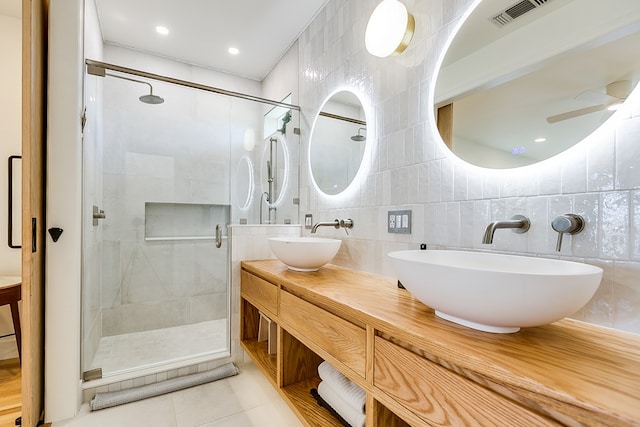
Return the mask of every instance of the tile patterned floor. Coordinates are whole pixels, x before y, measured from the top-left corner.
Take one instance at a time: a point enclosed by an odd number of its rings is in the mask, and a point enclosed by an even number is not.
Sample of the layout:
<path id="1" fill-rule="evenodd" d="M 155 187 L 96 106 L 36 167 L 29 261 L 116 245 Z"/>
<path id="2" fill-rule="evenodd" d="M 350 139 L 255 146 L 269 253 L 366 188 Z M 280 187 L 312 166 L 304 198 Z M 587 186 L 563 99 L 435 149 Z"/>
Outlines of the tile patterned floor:
<path id="1" fill-rule="evenodd" d="M 165 427 L 298 427 L 303 426 L 254 364 L 248 363 L 239 366 L 240 371 L 239 375 L 188 389 L 148 399 L 94 412 L 90 412 L 87 404 L 83 405 L 79 414 L 74 419 L 54 423 L 52 427 L 138 427 L 142 426 Z"/>
<path id="2" fill-rule="evenodd" d="M 103 374 L 110 373 L 177 360 L 202 354 L 226 350 L 227 344 L 227 334 L 226 319 L 221 319 L 176 327 L 104 337 L 100 341 L 98 349 L 91 365 L 90 369 L 102 368 Z"/>

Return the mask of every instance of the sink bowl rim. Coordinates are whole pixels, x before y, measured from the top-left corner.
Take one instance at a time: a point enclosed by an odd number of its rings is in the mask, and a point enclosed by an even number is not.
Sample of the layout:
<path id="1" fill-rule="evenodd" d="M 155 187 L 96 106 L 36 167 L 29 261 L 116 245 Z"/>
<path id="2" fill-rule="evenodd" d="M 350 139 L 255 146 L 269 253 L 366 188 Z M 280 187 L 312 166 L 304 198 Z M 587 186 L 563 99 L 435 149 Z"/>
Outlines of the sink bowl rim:
<path id="1" fill-rule="evenodd" d="M 489 252 L 446 250 L 420 251 L 419 250 L 388 252 L 398 279 L 412 296 L 435 311 L 437 316 L 471 328 L 493 333 L 513 333 L 524 327 L 540 326 L 557 321 L 575 313 L 591 299 L 600 285 L 604 269 L 600 267 L 573 261 Z M 488 268 L 482 261 L 491 260 L 494 264 Z M 463 265 L 468 260 L 472 260 L 476 265 Z M 516 270 L 523 265 L 528 267 L 527 271 Z M 540 271 L 543 266 L 552 271 Z"/>
<path id="2" fill-rule="evenodd" d="M 453 250 L 405 250 L 389 252 L 387 255 L 392 258 L 408 261 L 412 261 L 430 265 L 466 270 L 475 270 L 489 273 L 494 272 L 504 274 L 545 276 L 570 275 L 580 275 L 602 273 L 603 268 L 585 263 L 561 259 L 492 252 Z M 559 268 L 570 266 L 576 270 L 548 271 L 533 269 L 524 271 L 515 269 L 516 264 L 499 265 L 499 271 L 495 265 L 469 265 L 455 264 L 464 260 L 454 259 L 443 261 L 442 257 L 438 259 L 429 259 L 424 257 L 455 255 L 461 257 L 469 257 L 482 258 L 488 261 L 496 261 L 500 259 L 513 262 L 533 264 L 538 267 L 544 265 Z M 517 264 L 517 268 L 522 268 L 524 264 Z"/>
<path id="3" fill-rule="evenodd" d="M 329 238 L 310 236 L 279 236 L 268 238 L 269 246 L 274 256 L 291 270 L 302 272 L 311 272 L 316 271 L 323 266 L 328 263 L 335 257 L 341 246 L 343 240 Z M 307 251 L 290 252 L 295 249 L 289 249 L 289 246 L 294 247 L 306 247 Z"/>
<path id="4" fill-rule="evenodd" d="M 320 243 L 325 242 L 327 243 L 332 242 L 338 242 L 342 243 L 343 242 L 339 239 L 321 237 L 307 236 L 278 236 L 274 237 L 269 237 L 268 240 L 270 241 L 274 241 L 288 243 L 293 243 L 316 242 Z"/>

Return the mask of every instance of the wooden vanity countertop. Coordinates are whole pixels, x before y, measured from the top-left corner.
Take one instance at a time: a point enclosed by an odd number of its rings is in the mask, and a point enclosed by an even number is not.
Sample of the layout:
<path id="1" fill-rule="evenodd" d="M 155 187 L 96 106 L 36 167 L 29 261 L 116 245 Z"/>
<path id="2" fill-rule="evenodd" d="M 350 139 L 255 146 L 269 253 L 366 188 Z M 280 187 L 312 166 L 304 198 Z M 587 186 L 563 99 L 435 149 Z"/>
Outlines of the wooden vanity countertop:
<path id="1" fill-rule="evenodd" d="M 412 297 L 408 291 L 397 288 L 397 280 L 332 265 L 326 265 L 316 272 L 294 272 L 277 260 L 242 261 L 242 269 L 275 283 L 298 296 L 357 324 L 371 326 L 384 336 L 410 346 L 430 359 L 436 361 L 461 375 L 494 389 L 501 389 L 518 396 L 518 400 L 540 405 L 552 411 L 560 405 L 562 414 L 575 408 L 576 419 L 586 420 L 585 414 L 592 418 L 585 424 L 598 425 L 640 425 L 640 336 L 569 319 L 565 319 L 545 326 L 522 329 L 515 334 L 496 334 L 473 330 L 436 317 L 433 310 Z"/>

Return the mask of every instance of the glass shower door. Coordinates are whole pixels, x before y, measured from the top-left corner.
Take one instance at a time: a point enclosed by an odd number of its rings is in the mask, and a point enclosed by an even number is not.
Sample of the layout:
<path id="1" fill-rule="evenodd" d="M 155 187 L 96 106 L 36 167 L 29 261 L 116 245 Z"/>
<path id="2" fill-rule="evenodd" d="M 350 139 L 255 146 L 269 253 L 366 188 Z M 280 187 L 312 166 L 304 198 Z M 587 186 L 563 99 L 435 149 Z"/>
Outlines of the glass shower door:
<path id="1" fill-rule="evenodd" d="M 154 81 L 139 82 L 127 75 L 99 77 L 88 75 L 86 92 L 87 120 L 84 132 L 83 315 L 83 371 L 95 376 L 108 376 L 195 358 L 199 356 L 224 357 L 230 354 L 230 335 L 229 247 L 226 237 L 231 215 L 230 178 L 231 98 Z M 153 85 L 154 93 L 165 98 L 162 104 L 147 104 L 139 99 L 148 89 L 147 84 Z"/>

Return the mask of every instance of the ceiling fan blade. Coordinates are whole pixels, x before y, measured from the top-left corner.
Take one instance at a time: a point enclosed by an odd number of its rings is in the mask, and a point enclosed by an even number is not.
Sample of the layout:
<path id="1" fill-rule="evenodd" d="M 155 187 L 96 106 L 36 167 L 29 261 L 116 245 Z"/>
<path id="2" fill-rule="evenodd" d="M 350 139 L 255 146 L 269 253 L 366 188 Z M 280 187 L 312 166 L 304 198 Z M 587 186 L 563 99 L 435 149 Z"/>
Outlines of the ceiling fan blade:
<path id="1" fill-rule="evenodd" d="M 606 109 L 608 107 L 605 105 L 596 105 L 594 106 L 588 107 L 576 110 L 571 111 L 548 117 L 546 119 L 548 123 L 554 123 L 565 120 L 577 117 Z"/>
<path id="2" fill-rule="evenodd" d="M 575 97 L 576 100 L 583 102 L 586 104 L 597 105 L 607 105 L 611 104 L 620 100 L 621 99 L 604 93 L 591 90 L 583 92 Z"/>

